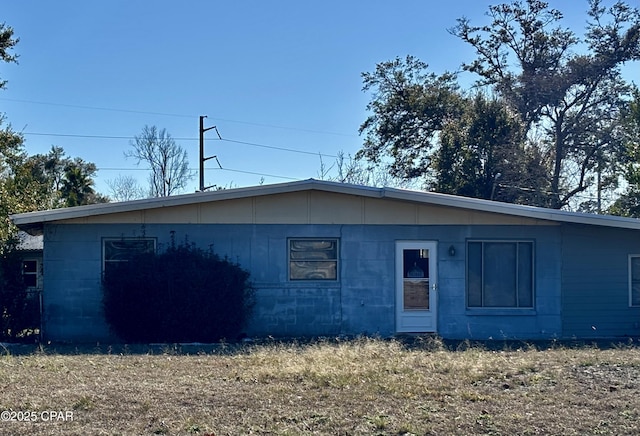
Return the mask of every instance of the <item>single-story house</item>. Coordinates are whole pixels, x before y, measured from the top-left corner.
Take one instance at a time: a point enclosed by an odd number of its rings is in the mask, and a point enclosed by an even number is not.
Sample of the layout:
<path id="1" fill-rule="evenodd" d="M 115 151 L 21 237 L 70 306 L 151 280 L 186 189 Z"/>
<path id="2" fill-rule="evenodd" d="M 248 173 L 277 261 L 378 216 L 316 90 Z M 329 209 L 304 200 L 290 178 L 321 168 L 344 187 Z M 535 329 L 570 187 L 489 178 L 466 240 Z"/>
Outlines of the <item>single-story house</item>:
<path id="1" fill-rule="evenodd" d="M 26 232 L 44 235 L 43 334 L 47 340 L 83 341 L 114 340 L 103 318 L 101 276 L 105 266 L 130 250 L 168 245 L 172 231 L 177 241 L 186 238 L 232 259 L 249 271 L 256 291 L 256 307 L 246 333 L 251 336 L 296 336 L 419 333 L 431 332 L 451 339 L 526 339 L 640 337 L 640 220 L 562 211 L 433 193 L 352 185 L 312 180 L 70 208 L 12 215 L 13 222 Z"/>

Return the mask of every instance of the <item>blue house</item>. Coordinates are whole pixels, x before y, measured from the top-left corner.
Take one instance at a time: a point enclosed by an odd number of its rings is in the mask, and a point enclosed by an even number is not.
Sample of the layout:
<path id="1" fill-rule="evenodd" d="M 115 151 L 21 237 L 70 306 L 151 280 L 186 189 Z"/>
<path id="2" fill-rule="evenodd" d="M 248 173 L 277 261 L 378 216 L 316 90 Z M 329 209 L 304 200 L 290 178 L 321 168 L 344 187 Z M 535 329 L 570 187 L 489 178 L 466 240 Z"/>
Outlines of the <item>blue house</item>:
<path id="1" fill-rule="evenodd" d="M 439 194 L 310 180 L 288 183 L 19 214 L 11 217 L 21 230 L 44 236 L 43 267 L 43 336 L 49 340 L 77 341 L 114 340 L 103 317 L 101 276 L 105 266 L 133 250 L 157 248 L 169 243 L 172 231 L 178 241 L 186 237 L 204 248 L 212 245 L 218 254 L 229 256 L 250 272 L 258 301 L 246 334 L 256 336 L 291 336 L 357 334 L 433 333 L 451 339 L 528 339 L 622 337 L 640 335 L 640 220 L 569 212 Z"/>

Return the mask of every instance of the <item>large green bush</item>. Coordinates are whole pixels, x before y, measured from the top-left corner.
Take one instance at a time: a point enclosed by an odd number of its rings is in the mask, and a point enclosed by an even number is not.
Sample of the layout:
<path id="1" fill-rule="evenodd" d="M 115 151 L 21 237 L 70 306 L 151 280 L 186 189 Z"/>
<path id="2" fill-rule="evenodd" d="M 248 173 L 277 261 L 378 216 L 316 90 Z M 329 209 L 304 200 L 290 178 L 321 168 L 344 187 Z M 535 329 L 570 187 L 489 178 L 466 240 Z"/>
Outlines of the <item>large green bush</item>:
<path id="1" fill-rule="evenodd" d="M 211 252 L 202 250 L 188 243 L 178 245 L 172 244 L 165 252 L 140 254 L 124 262 L 120 262 L 110 267 L 105 273 L 103 279 L 105 317 L 114 333 L 123 340 L 130 342 L 214 342 L 223 339 L 235 339 L 240 335 L 250 315 L 253 304 L 253 290 L 249 281 L 249 273 L 236 264 Z"/>

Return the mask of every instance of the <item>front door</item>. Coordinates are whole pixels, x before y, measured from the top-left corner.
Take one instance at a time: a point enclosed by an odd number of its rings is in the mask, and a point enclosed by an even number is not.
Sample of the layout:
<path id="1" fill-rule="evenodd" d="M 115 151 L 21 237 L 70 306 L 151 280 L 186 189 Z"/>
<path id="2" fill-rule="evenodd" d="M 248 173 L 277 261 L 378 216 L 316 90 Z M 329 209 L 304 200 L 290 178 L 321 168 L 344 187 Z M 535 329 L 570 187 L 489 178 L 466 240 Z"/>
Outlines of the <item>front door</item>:
<path id="1" fill-rule="evenodd" d="M 396 332 L 435 332 L 437 320 L 437 243 L 433 241 L 397 241 L 396 246 Z"/>

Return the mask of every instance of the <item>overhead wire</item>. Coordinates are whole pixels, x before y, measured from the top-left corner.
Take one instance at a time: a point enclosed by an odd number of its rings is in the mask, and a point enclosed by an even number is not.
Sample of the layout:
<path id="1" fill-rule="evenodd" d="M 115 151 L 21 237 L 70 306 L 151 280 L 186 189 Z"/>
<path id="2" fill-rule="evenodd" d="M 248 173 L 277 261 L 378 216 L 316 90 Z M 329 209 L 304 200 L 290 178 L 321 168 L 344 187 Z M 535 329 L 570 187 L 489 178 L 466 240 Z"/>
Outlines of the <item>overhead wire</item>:
<path id="1" fill-rule="evenodd" d="M 217 168 L 205 168 L 205 170 L 210 171 L 222 171 L 261 176 L 265 177 L 269 177 L 290 180 L 301 180 L 300 178 L 257 172 L 242 170 L 235 169 L 231 168 Z M 100 171 L 149 171 L 149 168 L 135 167 L 124 168 L 124 167 L 119 168 L 117 167 L 98 167 L 97 170 Z M 189 168 L 190 171 L 197 171 L 197 168 Z"/>
<path id="2" fill-rule="evenodd" d="M 331 154 L 319 152 L 313 152 L 252 142 L 235 140 L 224 138 L 212 138 L 207 141 L 219 141 L 239 144 L 268 149 L 294 153 L 318 156 L 323 157 L 338 158 L 339 156 Z M 23 132 L 24 135 L 60 137 L 67 137 L 97 139 L 135 140 L 135 137 L 129 136 L 105 135 L 91 135 L 71 134 L 32 132 Z M 242 170 L 227 168 L 205 168 L 205 170 L 221 170 L 231 172 L 277 178 L 289 180 L 300 180 L 299 178 Z M 115 168 L 105 167 L 98 170 L 109 171 L 148 171 L 148 168 Z M 498 186 L 529 191 L 535 191 L 547 194 L 552 193 L 533 188 L 510 185 L 498 184 Z M 573 197 L 585 199 L 595 200 L 597 196 L 586 193 L 578 193 Z M 200 138 L 190 137 L 176 137 L 175 140 L 186 141 L 196 141 Z M 606 198 L 601 198 L 606 201 L 611 201 L 611 198 Z M 192 167 L 191 171 L 198 171 Z"/>
<path id="3" fill-rule="evenodd" d="M 81 109 L 130 113 L 187 118 L 197 118 L 197 115 L 193 115 L 114 108 L 46 102 L 0 97 L 0 101 L 9 101 L 32 104 L 46 105 Z M 337 155 L 319 152 L 313 152 L 245 141 L 222 138 L 216 139 L 209 139 L 280 151 L 324 157 L 338 158 Z M 291 127 L 229 119 L 211 117 L 211 119 L 227 122 L 264 127 L 313 133 L 346 136 L 354 136 L 342 133 Z M 109 139 L 134 140 L 136 137 L 128 136 L 106 135 L 90 135 L 32 132 L 22 132 L 22 134 L 36 136 L 67 137 L 95 139 Z M 226 168 L 206 168 L 206 170 L 218 170 L 293 180 L 300 180 L 292 177 Z M 100 168 L 105 171 L 116 170 L 126 171 L 149 170 L 144 168 Z M 196 141 L 200 138 L 190 137 L 176 137 L 175 140 L 186 141 Z M 596 197 L 585 193 L 579 193 L 574 197 L 592 199 Z M 524 187 L 510 186 L 512 188 L 526 190 L 533 189 Z"/>
<path id="4" fill-rule="evenodd" d="M 46 102 L 30 100 L 0 97 L 0 101 L 10 101 L 22 103 L 55 106 L 81 109 L 153 115 L 186 118 L 197 118 L 197 115 L 158 112 L 93 106 Z M 209 139 L 273 150 L 301 154 L 333 158 L 339 158 L 334 154 L 308 151 L 252 142 L 221 138 L 218 139 Z M 209 118 L 213 120 L 263 127 L 305 132 L 309 133 L 324 134 L 343 136 L 354 136 L 349 134 L 327 131 L 299 128 L 260 123 L 214 117 Z M 106 135 L 90 135 L 57 133 L 37 132 L 22 132 L 22 135 L 96 139 L 135 140 L 134 136 Z M 277 175 L 226 168 L 222 168 L 222 170 L 240 173 L 294 180 L 298 179 L 286 176 Z M 190 137 L 176 137 L 172 139 L 179 141 L 198 141 L 200 138 Z M 138 168 L 122 168 L 123 171 L 138 170 Z M 110 170 L 107 168 L 101 168 L 104 170 Z"/>
<path id="5" fill-rule="evenodd" d="M 337 158 L 337 155 L 319 152 L 314 152 L 277 146 L 223 138 L 219 139 L 213 138 L 208 140 L 228 142 L 233 143 L 275 150 L 310 155 Z M 101 135 L 62 134 L 58 133 L 28 132 L 23 132 L 22 135 L 31 136 L 70 137 L 75 138 L 102 139 L 134 140 L 137 138 L 130 136 Z M 175 137 L 174 140 L 183 141 L 198 141 L 200 138 L 190 137 Z"/>
<path id="6" fill-rule="evenodd" d="M 145 111 L 125 109 L 101 107 L 69 104 L 45 102 L 10 98 L 0 97 L 0 101 L 9 101 L 23 103 L 43 105 L 64 107 L 82 109 L 117 112 L 130 113 L 154 115 L 165 116 L 188 118 L 193 118 L 193 115 L 179 114 Z"/>
<path id="7" fill-rule="evenodd" d="M 107 111 L 116 112 L 152 115 L 186 118 L 198 118 L 199 115 L 179 114 L 137 110 L 79 105 L 60 103 L 56 103 L 19 99 L 0 97 L 0 101 L 9 101 L 22 103 L 55 106 L 91 110 Z M 319 134 L 333 135 L 338 136 L 353 137 L 357 135 L 345 133 L 322 130 L 277 125 L 265 123 L 261 123 L 217 117 L 212 115 L 209 119 L 238 124 L 251 125 L 253 126 L 296 131 Z"/>

